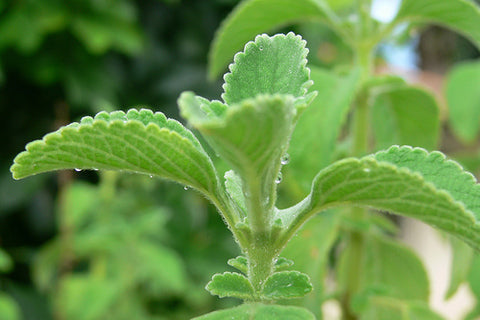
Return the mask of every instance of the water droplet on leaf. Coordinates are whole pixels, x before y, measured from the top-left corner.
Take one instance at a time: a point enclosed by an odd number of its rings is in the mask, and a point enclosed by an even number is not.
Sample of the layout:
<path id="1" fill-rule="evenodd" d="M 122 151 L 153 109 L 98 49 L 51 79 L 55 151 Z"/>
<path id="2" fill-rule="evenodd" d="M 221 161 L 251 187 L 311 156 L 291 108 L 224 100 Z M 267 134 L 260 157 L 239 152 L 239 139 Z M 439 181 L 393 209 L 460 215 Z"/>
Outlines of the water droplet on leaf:
<path id="1" fill-rule="evenodd" d="M 281 160 L 281 164 L 284 165 L 288 164 L 290 160 L 290 157 L 288 153 L 286 153 L 282 156 Z"/>
<path id="2" fill-rule="evenodd" d="M 263 46 L 259 46 L 259 50 L 262 51 L 263 50 Z"/>
<path id="3" fill-rule="evenodd" d="M 83 171 L 81 170 L 83 169 L 78 168 L 73 169 L 77 172 Z"/>
<path id="4" fill-rule="evenodd" d="M 364 172 L 369 173 L 371 171 L 370 168 L 364 168 L 363 170 Z"/>
<path id="5" fill-rule="evenodd" d="M 186 186 L 184 186 L 184 190 L 187 191 L 189 188 Z"/>
<path id="6" fill-rule="evenodd" d="M 281 183 L 283 176 L 282 178 L 282 174 L 280 171 L 279 174 L 278 174 L 276 179 L 275 182 L 277 184 Z"/>

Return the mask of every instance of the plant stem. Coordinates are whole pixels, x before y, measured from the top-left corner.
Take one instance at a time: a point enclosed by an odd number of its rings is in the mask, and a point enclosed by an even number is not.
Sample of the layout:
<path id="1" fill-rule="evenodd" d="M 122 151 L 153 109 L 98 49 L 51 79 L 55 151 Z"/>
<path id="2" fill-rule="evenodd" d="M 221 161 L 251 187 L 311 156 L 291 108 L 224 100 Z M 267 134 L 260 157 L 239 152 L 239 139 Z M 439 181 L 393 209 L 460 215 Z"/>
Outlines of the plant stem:
<path id="1" fill-rule="evenodd" d="M 248 258 L 248 277 L 257 294 L 261 292 L 265 280 L 274 272 L 274 260 L 278 253 L 272 245 L 270 233 L 265 232 L 263 233 L 257 233 L 252 244 L 246 253 Z"/>

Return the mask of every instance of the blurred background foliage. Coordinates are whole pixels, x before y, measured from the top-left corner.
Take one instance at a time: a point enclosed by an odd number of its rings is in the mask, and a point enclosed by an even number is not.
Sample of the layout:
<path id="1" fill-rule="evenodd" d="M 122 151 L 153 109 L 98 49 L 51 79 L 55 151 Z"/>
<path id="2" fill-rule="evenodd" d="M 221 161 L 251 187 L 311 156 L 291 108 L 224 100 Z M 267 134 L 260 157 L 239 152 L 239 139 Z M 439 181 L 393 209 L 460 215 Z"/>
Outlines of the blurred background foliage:
<path id="1" fill-rule="evenodd" d="M 101 110 L 126 109 L 135 106 L 144 106 L 178 119 L 176 99 L 183 90 L 190 90 L 211 99 L 220 97 L 221 81 L 207 81 L 206 71 L 208 50 L 216 28 L 239 0 L 188 1 L 184 0 L 0 0 L 0 112 L 2 147 L 0 181 L 0 318 L 4 320 L 35 319 L 73 320 L 120 319 L 185 319 L 236 303 L 228 299 L 218 300 L 202 289 L 213 273 L 225 271 L 227 259 L 238 255 L 238 250 L 220 218 L 202 197 L 179 186 L 144 177 L 91 172 L 65 172 L 40 175 L 21 181 L 13 181 L 8 170 L 14 156 L 23 149 L 26 143 L 84 115 L 91 115 Z M 399 36 L 395 43 L 381 46 L 379 58 L 387 64 L 397 57 L 400 48 L 408 48 L 415 58 L 414 64 L 424 70 L 445 73 L 455 62 L 478 57 L 478 51 L 464 39 L 439 27 L 429 27 L 422 34 Z M 315 24 L 304 24 L 294 29 L 307 39 L 311 62 L 326 69 L 350 62 L 352 54 L 340 38 L 326 28 Z M 474 172 L 480 167 L 477 132 L 463 132 L 458 138 L 444 125 L 442 149 L 457 153 Z M 339 222 L 332 217 L 329 221 L 333 229 Z M 468 82 L 461 73 L 454 76 Z M 431 74 L 423 74 L 429 84 Z M 299 258 L 296 264 L 308 266 Z M 448 97 L 457 101 L 462 95 Z"/>

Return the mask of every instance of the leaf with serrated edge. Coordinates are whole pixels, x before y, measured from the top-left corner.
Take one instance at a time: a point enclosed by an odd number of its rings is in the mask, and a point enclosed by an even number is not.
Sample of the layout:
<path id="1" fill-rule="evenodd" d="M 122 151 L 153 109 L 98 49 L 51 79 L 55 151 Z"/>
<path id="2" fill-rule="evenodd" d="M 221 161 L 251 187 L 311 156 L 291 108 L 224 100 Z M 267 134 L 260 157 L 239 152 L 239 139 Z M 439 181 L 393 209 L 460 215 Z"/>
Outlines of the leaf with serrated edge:
<path id="1" fill-rule="evenodd" d="M 403 86 L 397 86 L 381 93 L 377 96 L 372 109 L 373 125 L 377 149 L 381 149 L 386 148 L 394 144 L 401 144 L 432 149 L 436 148 L 439 132 L 439 126 L 440 122 L 438 106 L 433 96 L 428 92 L 420 88 Z"/>
<path id="2" fill-rule="evenodd" d="M 270 320 L 315 320 L 314 315 L 306 309 L 298 307 L 275 305 L 266 305 L 258 303 L 252 304 L 248 303 L 237 307 L 213 312 L 193 319 L 191 320 Z"/>
<path id="3" fill-rule="evenodd" d="M 321 171 L 314 180 L 311 194 L 305 199 L 294 207 L 279 211 L 279 215 L 285 223 L 297 226 L 313 214 L 333 206 L 346 205 L 369 207 L 415 218 L 449 233 L 461 239 L 478 250 L 480 249 L 480 187 L 473 176 L 465 171 L 454 161 L 445 159 L 444 155 L 439 152 L 428 153 L 424 149 L 393 146 L 389 150 L 359 159 L 345 159 L 337 162 Z"/>
<path id="4" fill-rule="evenodd" d="M 238 273 L 226 272 L 222 274 L 216 274 L 213 276 L 211 281 L 207 284 L 206 288 L 211 294 L 216 295 L 220 297 L 233 297 L 242 299 L 247 300 L 253 300 L 254 289 L 248 279 L 244 276 Z"/>
<path id="5" fill-rule="evenodd" d="M 235 53 L 242 48 L 243 44 L 252 39 L 258 34 L 272 30 L 286 24 L 314 19 L 322 21 L 325 17 L 325 10 L 317 1 L 311 0 L 297 0 L 293 6 L 290 0 L 247 0 L 240 3 L 222 23 L 215 36 L 209 55 L 209 76 L 213 78 L 219 75 L 232 59 Z"/>
<path id="6" fill-rule="evenodd" d="M 466 143 L 475 143 L 480 129 L 480 92 L 478 84 L 480 83 L 480 61 L 474 61 L 461 64 L 455 67 L 449 74 L 447 78 L 446 91 L 446 95 L 449 111 L 449 122 L 455 134 Z"/>
<path id="7" fill-rule="evenodd" d="M 230 259 L 227 262 L 227 264 L 246 274 L 247 274 L 248 270 L 248 261 L 246 257 L 242 256 L 238 256 L 238 257 Z"/>
<path id="8" fill-rule="evenodd" d="M 132 109 L 126 114 L 119 111 L 110 113 L 100 112 L 95 118 L 85 117 L 78 123 L 73 123 L 45 136 L 42 140 L 35 141 L 27 145 L 27 150 L 16 157 L 15 162 L 11 168 L 14 178 L 18 179 L 43 172 L 62 169 L 98 169 L 127 171 L 159 176 L 168 179 L 193 187 L 206 194 L 213 194 L 217 187 L 217 178 L 212 162 L 192 133 L 175 120 L 168 119 L 161 113 L 143 109 L 139 111 Z"/>
<path id="9" fill-rule="evenodd" d="M 306 66 L 307 60 L 308 49 L 305 48 L 306 42 L 299 36 L 289 32 L 287 35 L 280 34 L 270 37 L 266 34 L 255 37 L 255 41 L 251 41 L 246 44 L 244 51 L 236 54 L 234 59 L 234 63 L 229 66 L 230 72 L 224 75 L 225 83 L 223 86 L 224 90 L 222 97 L 226 104 L 230 105 L 242 102 L 246 99 L 253 98 L 260 94 L 289 94 L 295 97 L 303 97 L 312 83 L 309 79 L 310 71 Z"/>
<path id="10" fill-rule="evenodd" d="M 463 0 L 450 0 L 446 1 L 430 0 L 403 0 L 400 8 L 393 23 L 399 23 L 407 21 L 422 23 L 436 23 L 452 29 L 460 33 L 468 38 L 478 47 L 480 47 L 480 10 L 478 6 L 471 1 Z"/>
<path id="11" fill-rule="evenodd" d="M 291 267 L 295 263 L 291 260 L 283 257 L 280 257 L 276 259 L 274 267 L 275 269 L 275 271 L 282 271 Z"/>
<path id="12" fill-rule="evenodd" d="M 261 95 L 244 101 L 240 104 L 229 106 L 222 117 L 208 118 L 204 115 L 198 115 L 201 108 L 200 101 L 191 93 L 187 92 L 182 94 L 178 102 L 183 115 L 195 128 L 199 130 L 216 152 L 232 165 L 233 169 L 248 183 L 247 187 L 252 185 L 261 188 L 258 195 L 264 199 L 272 193 L 270 189 L 274 184 L 280 164 L 280 158 L 284 154 L 293 126 L 293 120 L 296 114 L 293 97 L 289 95 Z"/>
<path id="13" fill-rule="evenodd" d="M 302 297 L 311 291 L 313 288 L 309 278 L 306 274 L 296 271 L 281 271 L 273 274 L 266 279 L 263 289 L 262 294 L 264 298 L 273 300 L 297 298 Z"/>

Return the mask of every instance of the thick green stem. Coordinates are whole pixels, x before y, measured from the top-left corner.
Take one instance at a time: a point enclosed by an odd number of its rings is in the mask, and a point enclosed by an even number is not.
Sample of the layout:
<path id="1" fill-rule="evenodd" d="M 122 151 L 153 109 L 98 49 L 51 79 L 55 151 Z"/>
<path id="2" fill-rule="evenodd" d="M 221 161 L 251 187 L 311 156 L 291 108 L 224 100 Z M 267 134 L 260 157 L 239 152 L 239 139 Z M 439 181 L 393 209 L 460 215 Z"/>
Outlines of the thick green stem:
<path id="1" fill-rule="evenodd" d="M 254 240 L 247 252 L 248 262 L 249 260 L 248 269 L 248 277 L 257 294 L 261 292 L 266 279 L 274 272 L 274 260 L 278 254 L 278 250 L 275 249 L 272 244 L 269 233 L 259 233 L 255 235 Z"/>

